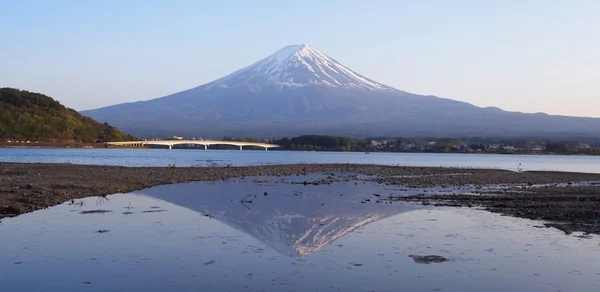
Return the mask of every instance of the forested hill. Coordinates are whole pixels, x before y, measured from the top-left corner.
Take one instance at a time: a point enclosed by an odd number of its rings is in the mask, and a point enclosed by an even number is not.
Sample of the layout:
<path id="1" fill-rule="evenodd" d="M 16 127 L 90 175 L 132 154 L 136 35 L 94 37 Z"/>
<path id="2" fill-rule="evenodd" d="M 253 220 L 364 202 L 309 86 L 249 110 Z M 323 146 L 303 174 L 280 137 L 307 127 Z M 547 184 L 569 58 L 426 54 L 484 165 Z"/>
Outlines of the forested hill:
<path id="1" fill-rule="evenodd" d="M 104 141 L 130 140 L 134 137 L 127 135 L 106 123 L 102 124 L 89 117 L 81 115 L 76 111 L 62 105 L 57 101 L 45 95 L 11 88 L 0 88 L 0 139 L 58 140 L 88 142 Z"/>

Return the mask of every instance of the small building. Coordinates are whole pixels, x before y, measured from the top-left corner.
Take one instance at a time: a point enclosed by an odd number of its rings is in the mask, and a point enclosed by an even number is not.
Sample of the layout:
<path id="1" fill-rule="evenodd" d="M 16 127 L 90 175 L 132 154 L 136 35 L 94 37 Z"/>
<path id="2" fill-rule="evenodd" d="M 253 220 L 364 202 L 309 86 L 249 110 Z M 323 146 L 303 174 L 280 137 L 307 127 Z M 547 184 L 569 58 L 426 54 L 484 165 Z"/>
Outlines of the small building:
<path id="1" fill-rule="evenodd" d="M 183 137 L 177 136 L 173 136 L 173 140 L 183 140 Z"/>
<path id="2" fill-rule="evenodd" d="M 487 146 L 488 149 L 493 150 L 498 150 L 500 147 L 500 145 L 496 144 L 491 144 Z"/>
<path id="3" fill-rule="evenodd" d="M 515 149 L 515 147 L 511 145 L 506 145 L 502 146 L 502 149 L 508 151 L 514 151 Z"/>
<path id="4" fill-rule="evenodd" d="M 545 147 L 536 145 L 534 146 L 529 147 L 528 151 L 532 153 L 540 153 L 544 151 L 545 149 Z"/>

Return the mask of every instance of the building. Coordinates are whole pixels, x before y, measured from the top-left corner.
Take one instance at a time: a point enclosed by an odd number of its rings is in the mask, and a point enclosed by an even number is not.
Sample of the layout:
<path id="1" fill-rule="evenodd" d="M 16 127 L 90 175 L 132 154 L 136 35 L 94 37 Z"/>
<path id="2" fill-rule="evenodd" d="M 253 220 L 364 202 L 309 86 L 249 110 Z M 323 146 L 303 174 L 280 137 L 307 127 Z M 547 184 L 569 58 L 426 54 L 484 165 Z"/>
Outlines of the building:
<path id="1" fill-rule="evenodd" d="M 502 145 L 502 150 L 509 151 L 514 151 L 515 149 L 515 147 L 511 145 L 504 145 L 503 147 Z"/>
<path id="2" fill-rule="evenodd" d="M 533 153 L 542 153 L 545 149 L 545 147 L 537 145 L 532 146 L 528 147 L 528 152 Z"/>

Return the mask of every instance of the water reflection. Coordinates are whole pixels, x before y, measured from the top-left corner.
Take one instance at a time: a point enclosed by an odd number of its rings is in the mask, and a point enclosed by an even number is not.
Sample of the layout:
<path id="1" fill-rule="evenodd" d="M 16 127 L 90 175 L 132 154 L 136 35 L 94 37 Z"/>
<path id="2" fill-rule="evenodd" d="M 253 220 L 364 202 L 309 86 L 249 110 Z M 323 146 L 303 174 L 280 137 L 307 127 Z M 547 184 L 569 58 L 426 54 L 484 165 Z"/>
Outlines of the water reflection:
<path id="1" fill-rule="evenodd" d="M 312 184 L 303 184 L 297 182 L 307 181 L 311 182 L 321 180 L 325 176 L 315 175 L 286 178 L 282 184 L 278 178 L 252 178 L 206 183 L 192 183 L 158 187 L 135 193 L 163 200 L 192 210 L 219 221 L 247 234 L 268 245 L 280 253 L 289 256 L 302 257 L 315 252 L 330 244 L 337 239 L 362 226 L 387 217 L 416 209 L 415 205 L 394 205 L 379 201 L 379 194 L 387 191 L 383 185 L 371 183 L 338 182 L 316 186 Z"/>
<path id="2" fill-rule="evenodd" d="M 555 291 L 596 291 L 600 284 L 600 259 L 597 255 L 600 239 L 595 236 L 586 239 L 570 236 L 552 228 L 533 228 L 541 223 L 473 209 L 439 208 L 422 209 L 418 206 L 379 204 L 373 193 L 384 195 L 395 191 L 379 186 L 352 182 L 318 185 L 281 183 L 281 179 L 249 178 L 224 182 L 196 183 L 159 187 L 130 194 L 110 196 L 100 205 L 96 198 L 88 198 L 4 220 L 0 225 L 0 291 L 141 291 L 148 292 L 171 291 L 484 291 L 491 292 L 518 291 L 538 292 Z M 314 178 L 292 177 L 283 180 L 301 182 Z M 102 209 L 109 212 L 89 212 Z"/>

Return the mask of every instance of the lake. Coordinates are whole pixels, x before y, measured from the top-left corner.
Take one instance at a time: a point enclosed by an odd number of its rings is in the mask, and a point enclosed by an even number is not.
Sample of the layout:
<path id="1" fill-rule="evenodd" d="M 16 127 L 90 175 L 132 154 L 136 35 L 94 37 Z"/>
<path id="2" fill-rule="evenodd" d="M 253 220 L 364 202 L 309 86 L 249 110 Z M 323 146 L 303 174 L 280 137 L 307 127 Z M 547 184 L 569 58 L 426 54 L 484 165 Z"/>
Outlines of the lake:
<path id="1" fill-rule="evenodd" d="M 165 166 L 169 165 L 184 166 L 223 166 L 227 165 L 240 166 L 272 164 L 325 163 L 350 163 L 413 166 L 489 168 L 516 170 L 520 168 L 524 170 L 568 171 L 577 172 L 600 173 L 600 157 L 596 156 L 521 155 L 463 154 L 394 153 L 372 153 L 368 154 L 355 152 L 310 152 L 288 151 L 253 151 L 249 150 L 239 151 L 222 150 L 156 149 L 92 149 L 38 148 L 0 148 L 0 162 L 33 162 L 133 166 Z"/>
<path id="2" fill-rule="evenodd" d="M 567 235 L 553 228 L 541 228 L 542 222 L 509 217 L 476 209 L 456 208 L 438 208 L 405 203 L 383 203 L 375 199 L 374 193 L 394 192 L 394 187 L 370 183 L 336 182 L 330 185 L 303 185 L 296 182 L 318 179 L 319 175 L 306 176 L 238 178 L 225 181 L 187 183 L 164 186 L 101 198 L 87 198 L 12 218 L 5 218 L 0 225 L 0 280 L 2 291 L 332 291 L 481 291 L 493 292 L 514 291 L 542 292 L 551 291 L 597 291 L 600 284 L 599 236 Z M 194 152 L 161 152 L 147 151 L 141 153 L 185 153 L 199 155 Z M 237 154 L 222 152 L 213 155 L 223 157 Z M 95 151 L 87 153 L 120 153 Z M 291 154 L 284 152 L 272 156 Z M 249 153 L 244 155 L 268 155 Z"/>

